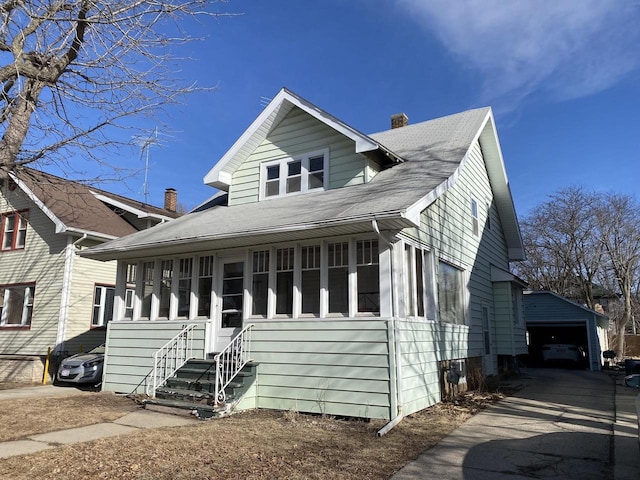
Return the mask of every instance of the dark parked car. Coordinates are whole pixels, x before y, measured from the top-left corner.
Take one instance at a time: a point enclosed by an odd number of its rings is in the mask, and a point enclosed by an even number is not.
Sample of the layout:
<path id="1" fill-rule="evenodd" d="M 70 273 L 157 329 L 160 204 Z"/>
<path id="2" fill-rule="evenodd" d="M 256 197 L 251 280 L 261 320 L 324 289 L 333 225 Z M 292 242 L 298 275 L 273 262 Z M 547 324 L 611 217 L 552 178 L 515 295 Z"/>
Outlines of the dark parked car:
<path id="1" fill-rule="evenodd" d="M 57 383 L 64 383 L 83 384 L 100 385 L 102 381 L 105 347 L 103 344 L 85 353 L 79 353 L 64 359 L 59 366 L 56 378 Z"/>

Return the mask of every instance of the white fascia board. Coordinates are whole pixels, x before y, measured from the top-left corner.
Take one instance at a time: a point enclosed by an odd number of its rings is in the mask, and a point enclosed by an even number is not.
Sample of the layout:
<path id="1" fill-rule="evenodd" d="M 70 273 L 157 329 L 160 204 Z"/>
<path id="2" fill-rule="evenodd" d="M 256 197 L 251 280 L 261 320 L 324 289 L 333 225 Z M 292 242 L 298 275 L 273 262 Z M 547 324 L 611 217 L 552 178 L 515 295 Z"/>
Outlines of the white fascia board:
<path id="1" fill-rule="evenodd" d="M 153 218 L 158 219 L 163 221 L 167 221 L 172 220 L 172 218 L 164 215 L 152 214 L 136 208 L 107 196 L 91 191 L 92 194 L 99 200 L 104 203 L 108 204 L 126 211 L 137 216 L 139 218 Z"/>
<path id="2" fill-rule="evenodd" d="M 86 235 L 88 239 L 100 241 L 107 241 L 114 240 L 121 237 L 110 235 L 105 234 L 89 230 L 79 229 L 71 227 L 67 227 L 65 231 L 67 233 L 76 233 L 80 235 Z"/>
<path id="3" fill-rule="evenodd" d="M 340 121 L 331 115 L 284 88 L 282 88 L 274 98 L 225 154 L 205 176 L 203 180 L 205 184 L 227 191 L 231 183 L 232 172 L 226 170 L 236 155 L 240 153 L 245 144 L 256 135 L 260 128 L 269 118 L 277 110 L 286 102 L 301 109 L 313 117 L 335 130 L 354 141 L 356 146 L 356 154 L 375 150 L 381 148 L 377 142 Z"/>
<path id="4" fill-rule="evenodd" d="M 55 225 L 55 233 L 63 233 L 67 231 L 68 227 L 45 205 L 26 185 L 26 184 L 16 177 L 13 173 L 9 173 L 10 177 L 27 196 L 28 198 L 36 204 Z"/>

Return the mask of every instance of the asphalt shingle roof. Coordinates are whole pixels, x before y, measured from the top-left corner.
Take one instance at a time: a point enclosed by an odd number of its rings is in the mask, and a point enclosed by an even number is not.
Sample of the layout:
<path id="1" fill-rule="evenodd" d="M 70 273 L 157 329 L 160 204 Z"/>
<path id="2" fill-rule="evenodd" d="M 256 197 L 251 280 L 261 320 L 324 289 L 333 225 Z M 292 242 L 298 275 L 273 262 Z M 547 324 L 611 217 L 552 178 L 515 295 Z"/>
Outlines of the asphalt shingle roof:
<path id="1" fill-rule="evenodd" d="M 184 216 L 171 222 L 93 248 L 86 252 L 90 255 L 163 245 L 219 239 L 278 230 L 300 230 L 387 216 L 400 216 L 412 205 L 448 179 L 456 171 L 489 113 L 490 108 L 482 108 L 370 135 L 372 139 L 397 155 L 404 161 L 378 173 L 370 183 L 226 207 L 222 206 Z"/>

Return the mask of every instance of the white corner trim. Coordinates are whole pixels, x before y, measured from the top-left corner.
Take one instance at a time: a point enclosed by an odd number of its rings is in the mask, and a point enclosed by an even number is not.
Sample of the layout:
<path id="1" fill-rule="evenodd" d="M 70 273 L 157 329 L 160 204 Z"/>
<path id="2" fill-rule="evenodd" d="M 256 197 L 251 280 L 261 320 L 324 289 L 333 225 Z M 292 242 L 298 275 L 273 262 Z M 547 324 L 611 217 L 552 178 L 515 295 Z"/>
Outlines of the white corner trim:
<path id="1" fill-rule="evenodd" d="M 71 279 L 73 268 L 73 264 L 75 253 L 75 246 L 72 237 L 68 235 L 65 250 L 65 260 L 63 272 L 59 315 L 57 328 L 55 352 L 60 352 L 64 350 L 64 345 L 66 338 L 67 322 L 71 293 Z"/>

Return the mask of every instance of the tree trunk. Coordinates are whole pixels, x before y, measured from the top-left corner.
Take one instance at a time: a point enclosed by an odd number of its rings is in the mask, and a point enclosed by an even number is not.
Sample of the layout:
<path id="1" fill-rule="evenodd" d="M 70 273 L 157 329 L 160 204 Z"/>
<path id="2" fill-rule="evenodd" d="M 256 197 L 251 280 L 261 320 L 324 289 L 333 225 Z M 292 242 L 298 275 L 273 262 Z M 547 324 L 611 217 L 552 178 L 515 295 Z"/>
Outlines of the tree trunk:
<path id="1" fill-rule="evenodd" d="M 25 138 L 29 129 L 31 116 L 36 108 L 39 96 L 45 86 L 43 82 L 32 79 L 27 79 L 21 92 L 16 98 L 15 104 L 11 108 L 11 114 L 9 117 L 7 127 L 0 141 L 0 176 L 5 177 L 15 166 Z"/>

